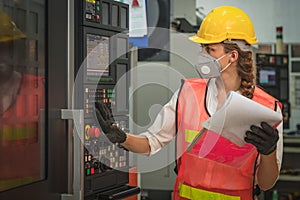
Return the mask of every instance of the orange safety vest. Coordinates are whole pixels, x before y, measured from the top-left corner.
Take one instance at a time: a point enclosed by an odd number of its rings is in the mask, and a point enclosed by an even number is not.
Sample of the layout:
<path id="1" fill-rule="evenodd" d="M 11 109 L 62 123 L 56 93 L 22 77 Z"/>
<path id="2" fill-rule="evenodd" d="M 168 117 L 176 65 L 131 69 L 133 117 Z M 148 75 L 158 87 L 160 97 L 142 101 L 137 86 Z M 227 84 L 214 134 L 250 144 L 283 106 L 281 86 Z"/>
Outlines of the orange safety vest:
<path id="1" fill-rule="evenodd" d="M 41 147 L 40 122 L 40 115 L 41 109 L 43 109 L 45 105 L 45 98 L 44 77 L 25 74 L 22 77 L 20 88 L 16 97 L 15 103 L 8 108 L 0 117 L 0 159 L 1 157 L 0 166 L 0 191 L 35 181 L 41 178 L 41 162 L 42 155 L 39 153 L 46 147 Z"/>
<path id="2" fill-rule="evenodd" d="M 247 143 L 242 147 L 235 144 L 218 134 L 211 131 L 205 131 L 200 137 L 197 143 L 187 152 L 187 148 L 190 143 L 202 128 L 201 123 L 209 118 L 210 116 L 206 108 L 207 84 L 203 79 L 186 79 L 183 84 L 178 98 L 177 107 L 177 142 L 178 174 L 174 188 L 173 199 L 224 199 L 232 200 L 239 199 L 244 200 L 253 199 L 252 194 L 254 179 L 256 161 L 258 153 L 255 147 L 251 144 Z M 276 105 L 280 102 L 256 86 L 254 94 L 253 100 L 271 109 L 276 110 Z"/>

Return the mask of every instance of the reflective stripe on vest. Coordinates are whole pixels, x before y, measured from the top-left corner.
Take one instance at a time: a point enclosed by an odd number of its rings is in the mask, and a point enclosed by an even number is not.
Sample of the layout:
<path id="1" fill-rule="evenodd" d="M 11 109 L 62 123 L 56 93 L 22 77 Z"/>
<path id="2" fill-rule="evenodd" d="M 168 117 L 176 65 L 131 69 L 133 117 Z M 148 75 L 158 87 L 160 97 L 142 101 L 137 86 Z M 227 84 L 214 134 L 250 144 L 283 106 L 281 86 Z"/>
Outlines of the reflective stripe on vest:
<path id="1" fill-rule="evenodd" d="M 222 194 L 221 193 L 211 192 L 204 190 L 196 188 L 180 183 L 179 186 L 179 196 L 188 199 L 198 199 L 217 200 L 240 200 L 240 197 L 238 196 L 234 196 Z"/>
<path id="2" fill-rule="evenodd" d="M 184 141 L 188 143 L 191 143 L 199 133 L 199 131 L 191 130 L 185 130 L 184 139 L 185 137 Z"/>
<path id="3" fill-rule="evenodd" d="M 15 187 L 27 184 L 32 183 L 32 182 L 40 180 L 40 176 L 37 175 L 36 177 L 31 176 L 29 177 L 25 177 L 12 179 L 4 180 L 1 179 L 0 182 L 0 191 L 2 191 L 13 188 L 14 187 Z"/>

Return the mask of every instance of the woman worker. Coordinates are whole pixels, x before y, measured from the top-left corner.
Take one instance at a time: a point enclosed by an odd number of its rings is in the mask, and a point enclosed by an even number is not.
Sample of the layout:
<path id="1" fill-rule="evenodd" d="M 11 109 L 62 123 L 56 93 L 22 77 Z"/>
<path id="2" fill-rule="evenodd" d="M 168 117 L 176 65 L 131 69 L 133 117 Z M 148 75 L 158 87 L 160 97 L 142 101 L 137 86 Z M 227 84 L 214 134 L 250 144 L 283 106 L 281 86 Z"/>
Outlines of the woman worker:
<path id="1" fill-rule="evenodd" d="M 245 145 L 239 146 L 220 136 L 215 138 L 214 134 L 206 131 L 202 134 L 197 142 L 190 151 L 185 151 L 177 162 L 178 174 L 174 188 L 173 199 L 253 199 L 254 182 L 258 184 L 261 189 L 266 190 L 274 185 L 278 177 L 281 165 L 282 153 L 282 124 L 276 127 L 272 127 L 264 121 L 260 126 L 252 125 L 245 135 Z M 274 98 L 255 85 L 255 67 L 253 61 L 253 57 L 250 47 L 258 42 L 255 36 L 253 24 L 247 14 L 238 8 L 231 6 L 221 6 L 212 10 L 204 19 L 196 35 L 189 38 L 194 42 L 199 43 L 202 47 L 199 61 L 208 59 L 217 65 L 226 93 L 234 91 L 273 110 L 281 113 L 280 103 Z M 191 130 L 199 132 L 202 128 L 201 123 L 209 118 L 216 110 L 218 98 L 215 81 L 206 82 L 199 78 L 184 80 L 182 87 L 161 110 L 152 126 L 144 133 L 137 135 L 125 133 L 117 127 L 113 125 L 107 109 L 103 104 L 96 104 L 96 114 L 102 129 L 113 143 L 119 143 L 131 152 L 153 154 L 170 142 L 176 136 L 179 142 L 188 143 L 182 139 Z M 193 152 L 199 152 L 199 149 L 207 148 L 207 140 L 212 138 L 215 140 L 214 146 L 210 147 L 210 152 L 203 156 L 193 156 Z M 194 97 L 197 101 L 190 101 Z M 192 122 L 197 119 L 196 125 Z M 241 115 L 247 114 L 241 111 Z"/>

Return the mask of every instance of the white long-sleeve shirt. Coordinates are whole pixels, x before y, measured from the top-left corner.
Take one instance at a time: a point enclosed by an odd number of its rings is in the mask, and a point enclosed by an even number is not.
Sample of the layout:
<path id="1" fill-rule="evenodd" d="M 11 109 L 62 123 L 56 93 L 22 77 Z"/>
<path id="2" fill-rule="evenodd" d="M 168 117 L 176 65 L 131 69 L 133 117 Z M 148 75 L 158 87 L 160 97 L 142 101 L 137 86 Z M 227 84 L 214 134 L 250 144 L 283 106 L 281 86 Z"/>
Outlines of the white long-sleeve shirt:
<path id="1" fill-rule="evenodd" d="M 147 137 L 149 142 L 150 148 L 151 150 L 150 155 L 152 155 L 159 151 L 163 147 L 173 140 L 176 136 L 176 106 L 178 97 L 179 89 L 173 95 L 169 102 L 165 104 L 158 114 L 154 122 L 148 129 L 148 130 L 140 134 Z M 216 94 L 217 94 L 216 89 L 214 82 L 210 82 L 207 93 L 207 100 L 206 104 L 209 112 L 211 114 L 215 113 L 217 105 L 217 101 Z M 280 170 L 282 160 L 283 148 L 283 123 L 280 123 L 277 128 L 279 133 L 279 139 L 277 145 L 277 162 Z M 277 112 L 281 114 L 281 110 L 279 106 L 277 106 Z"/>

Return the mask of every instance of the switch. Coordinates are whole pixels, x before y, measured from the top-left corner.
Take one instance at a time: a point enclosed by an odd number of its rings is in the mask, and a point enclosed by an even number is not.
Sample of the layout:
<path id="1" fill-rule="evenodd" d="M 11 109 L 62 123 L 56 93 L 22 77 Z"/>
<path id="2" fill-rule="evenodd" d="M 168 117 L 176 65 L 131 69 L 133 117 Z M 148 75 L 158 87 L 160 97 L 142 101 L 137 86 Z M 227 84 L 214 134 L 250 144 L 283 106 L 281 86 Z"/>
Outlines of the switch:
<path id="1" fill-rule="evenodd" d="M 90 172 L 91 175 L 94 174 L 94 168 L 92 168 L 91 167 Z"/>

